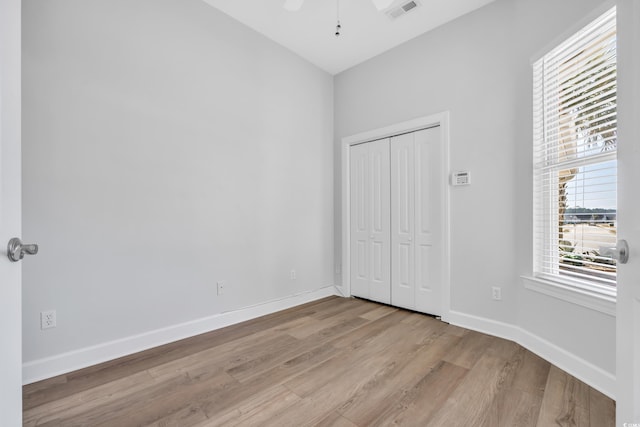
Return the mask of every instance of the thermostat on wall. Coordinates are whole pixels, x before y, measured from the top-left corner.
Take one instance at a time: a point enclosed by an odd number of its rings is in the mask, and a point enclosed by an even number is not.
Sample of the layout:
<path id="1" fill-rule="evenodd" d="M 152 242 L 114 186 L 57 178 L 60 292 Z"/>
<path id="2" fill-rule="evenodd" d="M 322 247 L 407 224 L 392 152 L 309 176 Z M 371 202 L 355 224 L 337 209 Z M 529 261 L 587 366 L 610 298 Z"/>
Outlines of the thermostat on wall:
<path id="1" fill-rule="evenodd" d="M 452 176 L 452 185 L 456 186 L 469 185 L 470 183 L 470 172 L 468 171 L 460 171 L 458 172 L 454 172 Z"/>

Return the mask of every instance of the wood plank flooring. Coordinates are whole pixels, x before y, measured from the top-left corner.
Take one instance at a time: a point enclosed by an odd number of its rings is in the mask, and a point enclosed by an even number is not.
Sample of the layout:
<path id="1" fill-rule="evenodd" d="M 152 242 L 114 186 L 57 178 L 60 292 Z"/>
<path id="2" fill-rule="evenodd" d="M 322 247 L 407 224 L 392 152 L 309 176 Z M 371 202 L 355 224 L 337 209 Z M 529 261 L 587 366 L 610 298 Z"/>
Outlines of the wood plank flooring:
<path id="1" fill-rule="evenodd" d="M 557 426 L 613 427 L 615 423 L 615 402 L 513 342 L 452 326 L 427 316 L 362 300 L 332 297 L 321 300 L 23 387 L 24 426 L 313 426 L 476 426 L 480 427 Z"/>

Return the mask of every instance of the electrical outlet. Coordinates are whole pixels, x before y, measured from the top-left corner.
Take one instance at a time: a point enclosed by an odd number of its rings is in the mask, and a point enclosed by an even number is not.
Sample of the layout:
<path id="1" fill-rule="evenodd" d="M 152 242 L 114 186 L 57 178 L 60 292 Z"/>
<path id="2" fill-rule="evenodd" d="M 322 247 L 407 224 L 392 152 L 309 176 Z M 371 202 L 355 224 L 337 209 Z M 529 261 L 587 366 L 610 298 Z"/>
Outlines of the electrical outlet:
<path id="1" fill-rule="evenodd" d="M 56 316 L 56 311 L 54 310 L 50 310 L 48 311 L 44 311 L 40 313 L 41 321 L 41 328 L 42 330 L 56 327 L 57 323 Z"/>
<path id="2" fill-rule="evenodd" d="M 498 301 L 502 299 L 501 296 L 501 288 L 499 287 L 492 287 L 492 299 Z"/>
<path id="3" fill-rule="evenodd" d="M 290 279 L 292 280 L 296 280 L 296 272 L 295 270 L 291 270 L 290 275 Z"/>
<path id="4" fill-rule="evenodd" d="M 224 295 L 225 291 L 225 282 L 223 281 L 218 281 L 217 284 L 217 295 Z"/>

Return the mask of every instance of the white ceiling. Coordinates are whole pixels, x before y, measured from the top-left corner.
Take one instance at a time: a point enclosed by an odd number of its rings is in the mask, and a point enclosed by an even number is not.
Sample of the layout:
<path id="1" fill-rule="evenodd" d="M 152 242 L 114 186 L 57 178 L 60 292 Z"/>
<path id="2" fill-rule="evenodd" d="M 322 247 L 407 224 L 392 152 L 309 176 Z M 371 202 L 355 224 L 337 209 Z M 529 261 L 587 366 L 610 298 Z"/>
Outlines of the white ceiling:
<path id="1" fill-rule="evenodd" d="M 495 0 L 416 0 L 420 6 L 395 20 L 389 19 L 384 13 L 377 10 L 371 0 L 339 0 L 340 5 L 341 37 L 335 37 L 336 15 L 337 0 L 306 0 L 298 12 L 289 12 L 282 7 L 284 0 L 204 0 L 204 1 L 276 42 L 286 47 L 317 66 L 332 74 L 336 74 L 471 11 L 490 3 Z M 406 3 L 402 0 L 396 0 L 391 7 Z"/>

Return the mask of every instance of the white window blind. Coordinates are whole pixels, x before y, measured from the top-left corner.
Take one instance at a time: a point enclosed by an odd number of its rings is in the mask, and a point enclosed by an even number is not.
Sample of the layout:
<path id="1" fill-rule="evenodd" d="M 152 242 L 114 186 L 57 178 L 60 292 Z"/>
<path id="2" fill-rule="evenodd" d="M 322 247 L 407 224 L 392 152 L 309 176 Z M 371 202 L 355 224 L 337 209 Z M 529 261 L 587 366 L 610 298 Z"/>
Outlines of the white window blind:
<path id="1" fill-rule="evenodd" d="M 608 289 L 616 284 L 616 262 L 611 258 L 603 255 L 601 247 L 615 247 L 617 224 L 617 204 L 616 200 L 617 170 L 616 65 L 616 22 L 615 7 L 534 63 L 534 274 L 553 280 Z"/>

